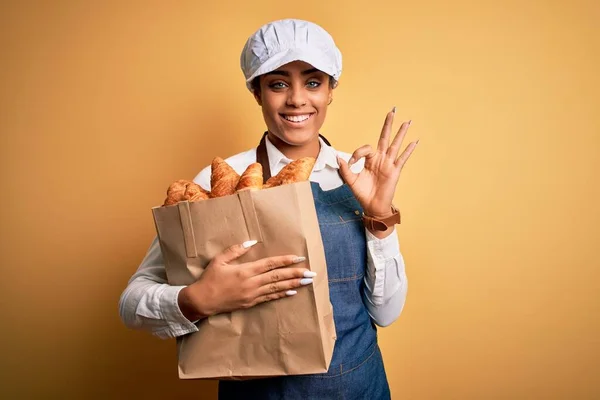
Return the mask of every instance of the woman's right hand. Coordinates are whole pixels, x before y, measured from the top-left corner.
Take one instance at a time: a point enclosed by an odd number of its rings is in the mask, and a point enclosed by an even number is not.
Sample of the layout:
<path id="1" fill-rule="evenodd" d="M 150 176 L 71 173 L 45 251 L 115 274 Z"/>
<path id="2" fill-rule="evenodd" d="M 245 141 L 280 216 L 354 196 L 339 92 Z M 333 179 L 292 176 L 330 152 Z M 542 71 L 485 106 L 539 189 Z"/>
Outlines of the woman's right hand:
<path id="1" fill-rule="evenodd" d="M 178 302 L 181 310 L 185 317 L 192 321 L 220 313 L 233 311 L 252 307 L 258 304 L 296 294 L 294 289 L 312 283 L 312 278 L 317 274 L 304 268 L 287 266 L 303 262 L 306 258 L 293 255 L 289 255 L 269 257 L 250 262 L 239 264 L 228 264 L 249 251 L 256 241 L 250 241 L 243 244 L 231 246 L 213 258 L 199 279 L 194 283 L 182 289 L 179 293 Z"/>

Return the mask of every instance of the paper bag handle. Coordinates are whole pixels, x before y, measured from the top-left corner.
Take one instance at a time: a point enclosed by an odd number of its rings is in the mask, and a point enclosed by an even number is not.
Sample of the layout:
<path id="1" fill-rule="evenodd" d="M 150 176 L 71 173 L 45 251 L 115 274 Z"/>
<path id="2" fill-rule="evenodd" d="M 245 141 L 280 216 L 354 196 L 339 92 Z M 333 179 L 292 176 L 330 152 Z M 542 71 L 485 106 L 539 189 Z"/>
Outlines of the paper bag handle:
<path id="1" fill-rule="evenodd" d="M 263 242 L 262 234 L 258 220 L 257 214 L 255 209 L 253 200 L 251 194 L 251 190 L 242 190 L 237 192 L 241 207 L 244 217 L 248 234 L 248 240 L 255 240 L 258 242 Z"/>
<path id="2" fill-rule="evenodd" d="M 184 241 L 186 252 L 187 258 L 194 258 L 198 257 L 198 255 L 193 227 L 189 205 L 189 201 L 178 202 L 178 207 L 181 225 L 182 226 Z"/>
<path id="3" fill-rule="evenodd" d="M 249 240 L 255 240 L 258 242 L 263 242 L 262 234 L 250 190 L 242 190 L 237 193 L 246 225 Z M 182 228 L 186 254 L 187 258 L 194 258 L 198 257 L 198 253 L 190 210 L 190 206 L 188 201 L 184 201 L 177 204 Z"/>

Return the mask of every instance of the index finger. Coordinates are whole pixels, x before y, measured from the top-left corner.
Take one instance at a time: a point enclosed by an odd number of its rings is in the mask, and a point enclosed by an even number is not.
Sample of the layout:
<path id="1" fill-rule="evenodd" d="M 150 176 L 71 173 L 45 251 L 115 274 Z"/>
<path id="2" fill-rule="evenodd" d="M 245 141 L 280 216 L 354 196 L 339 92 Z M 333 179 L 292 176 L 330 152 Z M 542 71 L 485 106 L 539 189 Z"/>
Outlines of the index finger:
<path id="1" fill-rule="evenodd" d="M 226 264 L 240 257 L 244 254 L 248 252 L 251 247 L 258 243 L 256 240 L 251 240 L 245 242 L 241 244 L 237 244 L 229 247 L 216 256 L 215 257 L 220 263 L 224 263 Z"/>

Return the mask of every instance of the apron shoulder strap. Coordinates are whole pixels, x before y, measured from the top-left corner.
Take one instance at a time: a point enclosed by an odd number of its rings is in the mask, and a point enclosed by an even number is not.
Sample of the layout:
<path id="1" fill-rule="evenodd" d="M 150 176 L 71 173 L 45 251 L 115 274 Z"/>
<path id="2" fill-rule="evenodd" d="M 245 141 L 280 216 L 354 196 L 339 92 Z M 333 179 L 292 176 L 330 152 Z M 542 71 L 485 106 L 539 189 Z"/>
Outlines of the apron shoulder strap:
<path id="1" fill-rule="evenodd" d="M 257 162 L 261 164 L 263 172 L 263 183 L 265 183 L 271 176 L 270 166 L 267 152 L 266 147 L 266 139 L 267 131 L 263 135 L 261 140 L 257 148 L 256 153 Z"/>
<path id="2" fill-rule="evenodd" d="M 270 165 L 267 152 L 266 145 L 266 137 L 269 132 L 265 132 L 262 137 L 257 148 L 256 152 L 257 162 L 261 164 L 263 171 L 263 181 L 266 182 L 271 176 Z M 322 135 L 320 133 L 319 135 L 328 146 L 331 146 L 330 142 Z"/>

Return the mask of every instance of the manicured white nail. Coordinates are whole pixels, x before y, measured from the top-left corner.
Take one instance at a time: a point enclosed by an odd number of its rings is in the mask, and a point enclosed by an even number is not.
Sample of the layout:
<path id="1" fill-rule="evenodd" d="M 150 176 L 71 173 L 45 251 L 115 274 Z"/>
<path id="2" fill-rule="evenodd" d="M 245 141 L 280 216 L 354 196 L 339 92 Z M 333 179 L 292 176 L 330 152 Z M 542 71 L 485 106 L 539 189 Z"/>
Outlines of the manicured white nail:
<path id="1" fill-rule="evenodd" d="M 308 285 L 312 283 L 313 281 L 313 279 L 309 278 L 304 278 L 306 279 L 301 279 L 300 284 L 303 285 Z"/>
<path id="2" fill-rule="evenodd" d="M 242 244 L 243 249 L 244 248 L 248 248 L 255 245 L 257 242 L 257 240 L 250 240 L 252 241 L 247 241 Z"/>
<path id="3" fill-rule="evenodd" d="M 307 259 L 304 257 L 297 257 L 293 259 L 293 263 L 299 263 L 304 261 Z"/>
<path id="4" fill-rule="evenodd" d="M 292 290 L 288 290 L 286 293 L 287 296 L 292 296 L 298 293 L 296 292 L 298 291 Z"/>
<path id="5" fill-rule="evenodd" d="M 306 278 L 314 278 L 317 274 L 316 272 L 310 271 L 305 271 L 303 275 Z"/>

